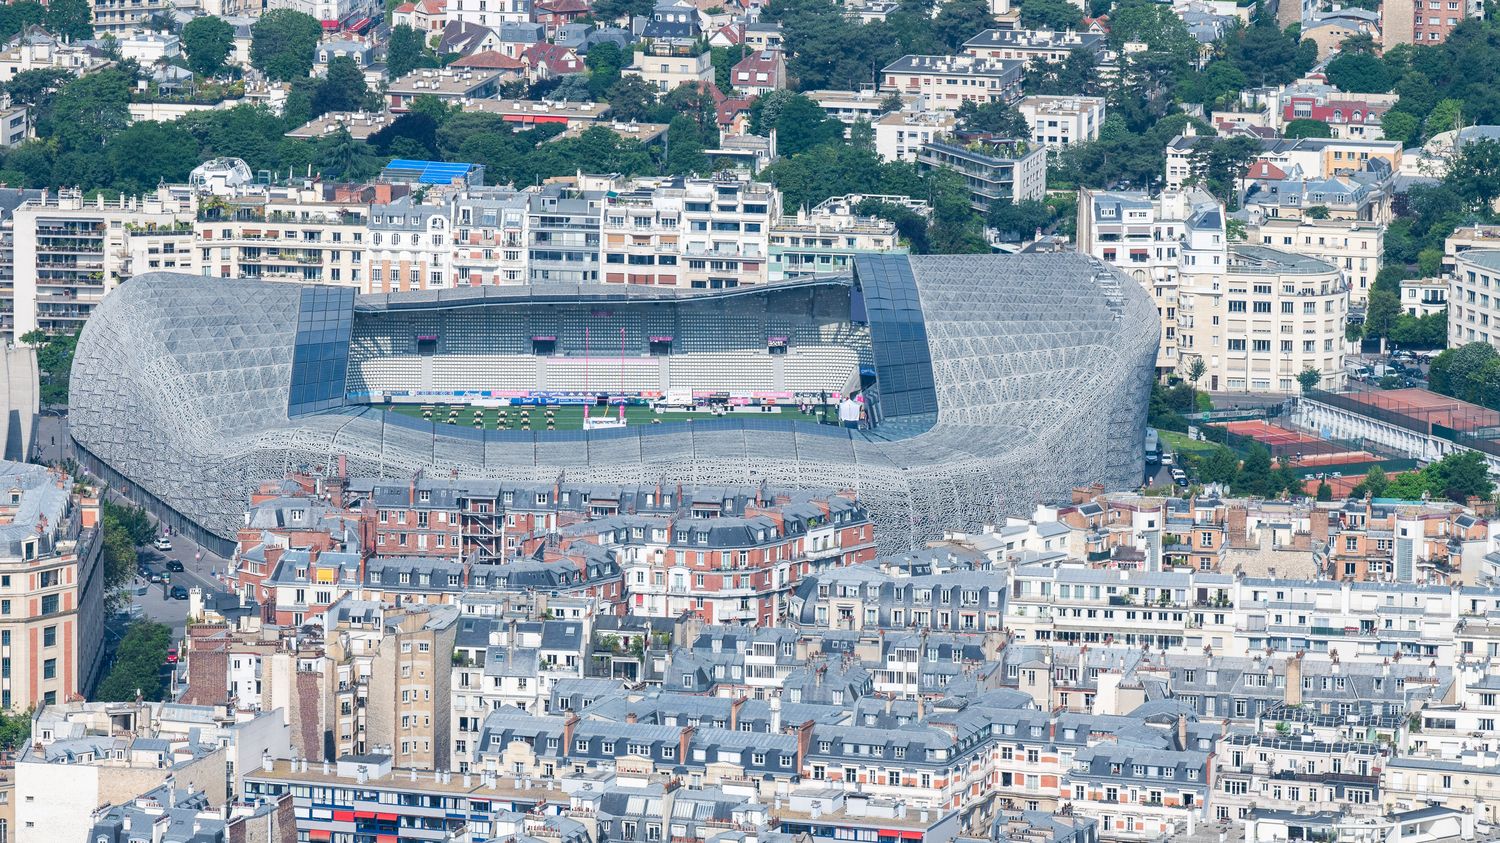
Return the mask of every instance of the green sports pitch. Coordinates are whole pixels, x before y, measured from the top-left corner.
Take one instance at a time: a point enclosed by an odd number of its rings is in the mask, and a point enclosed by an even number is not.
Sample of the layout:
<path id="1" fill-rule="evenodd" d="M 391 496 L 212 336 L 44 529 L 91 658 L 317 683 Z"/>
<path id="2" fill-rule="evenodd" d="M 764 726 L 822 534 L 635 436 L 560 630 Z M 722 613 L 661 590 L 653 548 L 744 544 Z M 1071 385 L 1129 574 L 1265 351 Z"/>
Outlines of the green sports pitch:
<path id="1" fill-rule="evenodd" d="M 449 404 L 430 405 L 394 404 L 388 406 L 388 411 L 438 423 L 485 430 L 578 430 L 583 428 L 583 406 L 567 405 L 550 407 L 528 406 L 514 406 L 499 408 Z M 647 406 L 627 405 L 625 412 L 627 426 L 649 425 L 658 422 L 662 424 L 713 420 L 719 418 L 706 411 L 663 410 L 657 413 Z M 773 417 L 788 420 L 818 421 L 818 414 L 803 415 L 796 407 L 787 407 Z M 591 418 L 607 417 L 613 419 L 618 417 L 619 409 L 617 405 L 606 407 L 590 407 L 589 412 Z M 760 416 L 755 411 L 730 413 L 729 418 Z"/>

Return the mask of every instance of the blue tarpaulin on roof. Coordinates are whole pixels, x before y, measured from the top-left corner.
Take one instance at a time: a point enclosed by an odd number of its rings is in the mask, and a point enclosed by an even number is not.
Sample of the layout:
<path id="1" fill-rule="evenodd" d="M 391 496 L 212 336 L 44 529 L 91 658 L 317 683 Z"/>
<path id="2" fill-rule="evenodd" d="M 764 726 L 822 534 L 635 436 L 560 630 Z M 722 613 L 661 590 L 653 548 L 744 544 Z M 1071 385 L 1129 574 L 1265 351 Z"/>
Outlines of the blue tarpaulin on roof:
<path id="1" fill-rule="evenodd" d="M 454 163 L 399 159 L 393 159 L 385 168 L 387 174 L 397 176 L 424 184 L 450 184 L 455 180 L 466 180 L 474 166 L 468 163 Z"/>

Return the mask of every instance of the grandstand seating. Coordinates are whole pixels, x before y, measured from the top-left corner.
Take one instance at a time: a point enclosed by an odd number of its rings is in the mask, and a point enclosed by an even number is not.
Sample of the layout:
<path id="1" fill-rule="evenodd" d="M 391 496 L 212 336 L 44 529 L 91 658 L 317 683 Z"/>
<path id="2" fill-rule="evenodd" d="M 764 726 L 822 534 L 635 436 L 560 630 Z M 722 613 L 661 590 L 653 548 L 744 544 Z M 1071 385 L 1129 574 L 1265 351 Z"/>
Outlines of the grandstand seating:
<path id="1" fill-rule="evenodd" d="M 606 303 L 574 306 L 514 305 L 356 315 L 351 345 L 348 388 L 352 393 L 409 390 L 620 391 L 635 392 L 664 392 L 669 389 L 713 391 L 838 391 L 856 380 L 859 366 L 871 364 L 868 329 L 848 322 L 848 292 L 838 288 L 787 291 L 773 295 L 647 303 Z M 556 337 L 556 353 L 539 361 L 532 351 L 532 337 Z M 664 360 L 649 355 L 650 337 L 672 336 L 672 353 Z M 773 356 L 767 349 L 767 337 L 788 337 L 787 354 Z M 426 358 L 418 350 L 416 336 L 437 335 L 438 344 Z"/>

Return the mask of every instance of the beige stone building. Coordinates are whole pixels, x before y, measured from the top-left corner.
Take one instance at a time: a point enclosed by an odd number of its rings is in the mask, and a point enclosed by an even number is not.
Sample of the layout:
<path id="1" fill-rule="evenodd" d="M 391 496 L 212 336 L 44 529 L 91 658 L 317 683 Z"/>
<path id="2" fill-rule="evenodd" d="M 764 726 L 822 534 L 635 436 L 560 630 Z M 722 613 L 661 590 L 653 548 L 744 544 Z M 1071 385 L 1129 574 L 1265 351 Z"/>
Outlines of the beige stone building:
<path id="1" fill-rule="evenodd" d="M 458 625 L 457 607 L 441 605 L 387 613 L 379 651 L 371 660 L 367 714 L 368 732 L 374 735 L 390 735 L 390 755 L 404 767 L 445 770 L 450 769 L 451 662 Z"/>

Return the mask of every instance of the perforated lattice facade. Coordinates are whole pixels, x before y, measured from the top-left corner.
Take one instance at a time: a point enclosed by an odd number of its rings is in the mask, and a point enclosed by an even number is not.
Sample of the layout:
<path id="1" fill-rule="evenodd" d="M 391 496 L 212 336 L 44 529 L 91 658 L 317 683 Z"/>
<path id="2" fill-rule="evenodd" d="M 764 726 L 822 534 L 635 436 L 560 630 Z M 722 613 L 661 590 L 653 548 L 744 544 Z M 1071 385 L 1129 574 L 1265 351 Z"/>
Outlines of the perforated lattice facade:
<path id="1" fill-rule="evenodd" d="M 288 417 L 302 289 L 293 285 L 169 275 L 140 276 L 111 295 L 88 322 L 79 344 L 72 379 L 71 431 L 86 453 L 172 509 L 227 539 L 241 522 L 249 485 L 299 465 L 323 465 L 342 454 L 355 475 L 406 476 L 417 469 L 509 480 L 569 480 L 632 483 L 661 479 L 692 484 L 756 484 L 855 489 L 877 517 L 885 547 L 902 547 L 1064 494 L 1072 486 L 1097 481 L 1113 487 L 1135 487 L 1142 468 L 1142 436 L 1157 335 L 1156 311 L 1146 293 L 1088 257 L 1061 255 L 911 257 L 938 408 L 936 423 L 901 439 L 899 423 L 869 435 L 768 418 L 571 433 L 445 431 L 372 408 L 345 408 Z M 882 333 L 872 320 L 871 339 L 878 363 Z"/>

